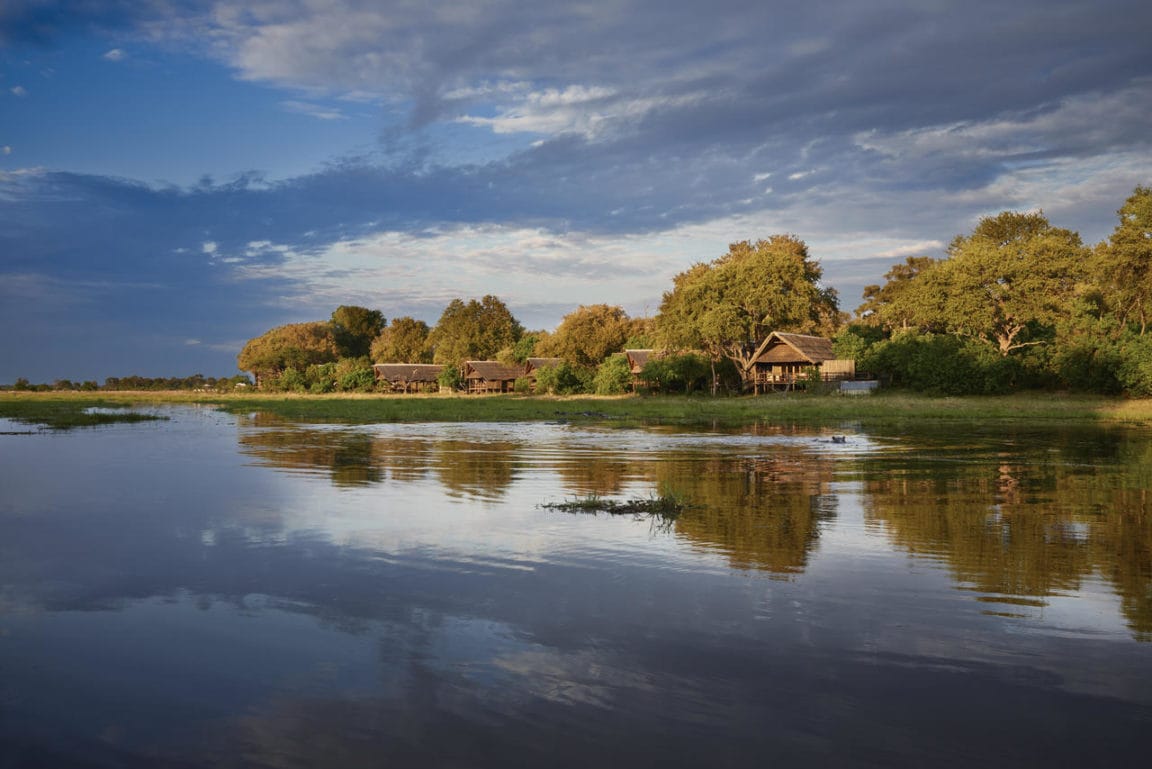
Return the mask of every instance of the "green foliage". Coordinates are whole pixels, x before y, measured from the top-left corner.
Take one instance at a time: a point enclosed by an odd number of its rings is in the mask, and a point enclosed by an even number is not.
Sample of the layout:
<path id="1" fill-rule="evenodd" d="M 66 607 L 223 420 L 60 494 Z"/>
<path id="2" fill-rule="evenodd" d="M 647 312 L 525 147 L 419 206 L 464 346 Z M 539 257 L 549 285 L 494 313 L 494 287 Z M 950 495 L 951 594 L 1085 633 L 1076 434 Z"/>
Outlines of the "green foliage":
<path id="1" fill-rule="evenodd" d="M 583 367 L 574 365 L 566 360 L 554 366 L 547 366 L 536 371 L 537 392 L 555 395 L 568 395 L 591 392 L 594 375 L 592 371 Z"/>
<path id="2" fill-rule="evenodd" d="M 604 360 L 597 369 L 593 381 L 593 391 L 600 395 L 611 395 L 627 393 L 631 388 L 632 378 L 630 367 L 626 356 L 622 353 L 617 353 Z"/>
<path id="3" fill-rule="evenodd" d="M 711 362 L 704 356 L 692 353 L 651 358 L 641 371 L 640 378 L 663 392 L 681 392 L 688 393 L 707 388 L 712 372 Z"/>
<path id="4" fill-rule="evenodd" d="M 546 345 L 546 349 L 552 356 L 561 357 L 579 366 L 595 367 L 611 354 L 622 350 L 633 326 L 622 307 L 603 304 L 586 306 L 582 305 L 564 317 Z"/>
<path id="5" fill-rule="evenodd" d="M 997 394 L 1011 391 L 1019 372 L 1019 365 L 1015 359 L 1002 356 L 996 348 L 986 342 L 949 335 L 927 334 L 906 332 L 872 346 L 858 364 L 859 368 L 874 372 L 894 386 L 935 394 L 954 395 Z"/>
<path id="6" fill-rule="evenodd" d="M 846 326 L 833 337 L 833 353 L 840 359 L 860 361 L 871 347 L 885 338 L 883 330 L 879 326 L 854 323 Z"/>
<path id="7" fill-rule="evenodd" d="M 532 378 L 528 377 L 519 377 L 514 381 L 513 390 L 516 394 L 525 395 L 530 394 L 533 390 L 533 386 L 534 382 Z"/>
<path id="8" fill-rule="evenodd" d="M 432 363 L 432 355 L 428 345 L 430 330 L 426 323 L 407 316 L 403 316 L 392 321 L 391 325 L 383 329 L 372 342 L 370 352 L 372 361 L 379 363 Z"/>
<path id="9" fill-rule="evenodd" d="M 1122 348 L 1122 361 L 1117 372 L 1118 378 L 1127 393 L 1134 396 L 1143 397 L 1152 396 L 1152 335 L 1145 334 L 1137 336 L 1130 336 Z"/>
<path id="10" fill-rule="evenodd" d="M 324 322 L 309 322 L 285 325 L 273 329 L 247 343 L 237 358 L 238 368 L 264 376 L 274 377 L 290 368 L 304 370 L 308 365 L 335 361 L 337 357 L 337 348 L 332 326 Z"/>
<path id="11" fill-rule="evenodd" d="M 949 331 L 990 341 L 1004 357 L 1014 350 L 1044 341 L 1037 333 L 1067 317 L 1078 289 L 1087 276 L 1087 253 L 1075 232 L 1053 227 L 1041 213 L 1003 212 L 997 216 L 983 218 L 970 236 L 957 236 L 949 248 L 949 259 L 924 274 L 920 287 L 940 299 L 937 317 Z"/>
<path id="12" fill-rule="evenodd" d="M 863 323 L 890 330 L 900 329 L 905 330 L 914 327 L 928 330 L 940 322 L 936 316 L 933 298 L 918 289 L 923 282 L 917 279 L 938 264 L 937 260 L 924 256 L 906 257 L 904 264 L 894 265 L 885 275 L 885 285 L 867 285 L 863 292 L 864 302 L 856 311 Z"/>
<path id="13" fill-rule="evenodd" d="M 776 235 L 754 243 L 744 241 L 730 245 L 728 253 L 710 263 L 696 265 L 675 277 L 672 291 L 665 293 L 656 322 L 658 335 L 665 346 L 672 349 L 702 349 L 715 360 L 727 356 L 746 370 L 755 345 L 773 331 L 788 331 L 804 333 L 830 333 L 840 323 L 836 291 L 819 286 L 822 270 L 818 263 L 810 259 L 806 245 L 794 236 Z"/>
<path id="14" fill-rule="evenodd" d="M 463 375 L 459 368 L 454 365 L 446 365 L 438 376 L 437 381 L 440 387 L 452 390 L 459 390 L 464 386 L 465 382 Z"/>
<path id="15" fill-rule="evenodd" d="M 386 320 L 381 311 L 357 306 L 340 305 L 332 314 L 330 320 L 339 358 L 355 358 L 369 355 L 372 342 L 385 328 Z"/>
<path id="16" fill-rule="evenodd" d="M 539 331 L 526 333 L 513 345 L 512 350 L 511 358 L 515 363 L 524 364 L 528 358 L 537 356 L 537 347 L 548 338 L 547 332 Z"/>
<path id="17" fill-rule="evenodd" d="M 1096 251 L 1097 262 L 1108 305 L 1123 326 L 1132 325 L 1141 336 L 1145 334 L 1152 319 L 1152 188 L 1139 186 L 1118 211 L 1119 221 L 1108 242 L 1100 245 Z"/>
<path id="18" fill-rule="evenodd" d="M 513 347 L 523 334 L 523 327 L 513 316 L 504 303 L 494 296 L 488 294 L 479 301 L 471 300 L 467 303 L 455 298 L 445 309 L 438 323 L 429 335 L 429 343 L 433 350 L 433 362 L 457 366 L 467 360 L 481 360 L 490 359 L 503 349 Z"/>

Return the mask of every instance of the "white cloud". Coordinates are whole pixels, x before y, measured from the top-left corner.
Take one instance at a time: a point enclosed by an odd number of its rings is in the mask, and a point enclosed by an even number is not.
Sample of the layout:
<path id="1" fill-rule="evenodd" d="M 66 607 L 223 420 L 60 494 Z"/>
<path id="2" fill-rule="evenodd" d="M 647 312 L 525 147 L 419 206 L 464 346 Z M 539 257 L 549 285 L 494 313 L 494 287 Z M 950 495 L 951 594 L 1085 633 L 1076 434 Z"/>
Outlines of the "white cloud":
<path id="1" fill-rule="evenodd" d="M 5 146 L 0 147 L 0 153 L 6 156 L 11 155 L 13 151 L 12 147 L 8 145 L 3 145 Z"/>
<path id="2" fill-rule="evenodd" d="M 28 95 L 28 91 L 21 85 L 17 85 L 10 88 L 9 90 L 12 95 L 19 97 L 24 97 Z"/>
<path id="3" fill-rule="evenodd" d="M 218 243 L 211 241 L 207 241 L 202 243 L 201 248 L 202 253 L 206 254 L 211 255 L 216 253 L 218 249 Z"/>
<path id="4" fill-rule="evenodd" d="M 123 49 L 115 48 L 108 51 L 102 55 L 102 59 L 113 62 L 119 62 L 126 58 L 127 54 Z"/>
<path id="5" fill-rule="evenodd" d="M 289 112 L 305 115 L 322 120 L 342 120 L 348 118 L 341 110 L 312 103 L 295 100 L 286 100 L 280 102 L 280 107 Z"/>

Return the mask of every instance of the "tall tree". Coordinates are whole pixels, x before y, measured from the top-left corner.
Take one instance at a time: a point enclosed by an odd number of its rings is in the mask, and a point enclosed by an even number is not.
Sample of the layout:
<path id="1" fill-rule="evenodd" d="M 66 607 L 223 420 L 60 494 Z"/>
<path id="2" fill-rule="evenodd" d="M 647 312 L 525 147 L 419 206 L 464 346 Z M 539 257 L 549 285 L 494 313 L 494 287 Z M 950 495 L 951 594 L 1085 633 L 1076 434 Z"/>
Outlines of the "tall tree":
<path id="1" fill-rule="evenodd" d="M 836 291 L 820 286 L 822 270 L 818 263 L 810 258 L 806 244 L 793 235 L 775 235 L 753 243 L 746 241 L 731 244 L 726 254 L 709 263 L 699 263 L 674 278 L 672 290 L 664 294 L 656 322 L 658 337 L 666 346 L 682 349 L 700 349 L 706 351 L 714 363 L 724 357 L 730 358 L 742 373 L 747 371 L 756 344 L 774 330 L 802 333 L 832 333 L 840 321 Z"/>
<path id="2" fill-rule="evenodd" d="M 332 362 L 337 359 L 337 347 L 331 324 L 320 321 L 284 325 L 273 329 L 260 336 L 248 341 L 238 356 L 237 363 L 240 370 L 253 372 L 258 380 L 263 377 L 277 375 L 289 367 L 303 369 L 310 365 Z"/>
<path id="3" fill-rule="evenodd" d="M 492 295 L 486 295 L 480 301 L 472 300 L 466 303 L 460 299 L 453 299 L 445 309 L 436 326 L 429 335 L 429 344 L 432 348 L 435 363 L 457 365 L 466 360 L 492 359 L 499 351 L 513 346 L 523 334 L 523 328 L 500 299 Z"/>
<path id="4" fill-rule="evenodd" d="M 582 305 L 564 317 L 554 333 L 547 341 L 546 349 L 548 353 L 585 367 L 596 367 L 611 354 L 621 351 L 634 326 L 622 307 L 603 304 L 586 306 Z"/>
<path id="5" fill-rule="evenodd" d="M 917 290 L 920 284 L 916 279 L 938 264 L 938 260 L 925 256 L 906 257 L 904 263 L 894 265 L 884 276 L 886 282 L 882 285 L 867 285 L 863 292 L 864 301 L 857 310 L 857 314 L 864 323 L 882 327 L 888 330 L 906 330 L 913 326 L 928 330 L 935 323 L 933 301 L 922 292 Z"/>
<path id="6" fill-rule="evenodd" d="M 1145 334 L 1152 319 L 1152 188 L 1139 186 L 1118 211 L 1119 221 L 1108 241 L 1097 247 L 1097 258 L 1105 301 L 1124 328 L 1130 324 L 1138 327 L 1140 335 Z"/>
<path id="7" fill-rule="evenodd" d="M 1069 314 L 1077 292 L 1087 277 L 1088 254 L 1076 232 L 1052 226 L 1042 213 L 1004 212 L 996 216 L 981 219 L 971 235 L 956 237 L 948 249 L 948 258 L 917 281 L 920 289 L 939 298 L 942 321 L 950 331 L 984 339 L 994 344 L 1004 357 L 1015 349 L 1043 342 L 1035 333 Z"/>
<path id="8" fill-rule="evenodd" d="M 343 358 L 355 358 L 369 355 L 371 344 L 386 326 L 386 320 L 381 311 L 358 306 L 349 306 L 341 305 L 331 314 L 331 323 L 336 341 L 339 355 Z"/>
<path id="9" fill-rule="evenodd" d="M 405 316 L 393 320 L 391 324 L 382 330 L 371 345 L 371 357 L 374 362 L 385 363 L 424 363 L 431 362 L 431 351 L 427 345 L 430 329 L 425 322 Z"/>

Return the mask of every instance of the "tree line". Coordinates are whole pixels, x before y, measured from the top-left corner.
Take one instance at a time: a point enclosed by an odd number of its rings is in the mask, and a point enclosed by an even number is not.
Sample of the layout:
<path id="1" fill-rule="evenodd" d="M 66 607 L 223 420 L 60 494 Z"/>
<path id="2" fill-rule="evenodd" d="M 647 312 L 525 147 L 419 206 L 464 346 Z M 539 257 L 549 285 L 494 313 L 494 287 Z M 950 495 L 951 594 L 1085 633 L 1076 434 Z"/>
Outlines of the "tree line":
<path id="1" fill-rule="evenodd" d="M 789 234 L 733 243 L 721 257 L 694 265 L 675 277 L 654 318 L 631 318 L 621 307 L 604 304 L 581 306 L 564 317 L 555 331 L 527 331 L 498 297 L 450 301 L 434 326 L 408 316 L 387 320 L 381 311 L 357 306 L 338 306 L 328 321 L 282 325 L 248 342 L 238 357 L 239 368 L 255 373 L 262 388 L 319 392 L 370 390 L 375 386 L 371 363 L 444 363 L 444 382 L 452 385 L 466 359 L 522 363 L 530 357 L 553 357 L 562 362 L 538 373 L 537 386 L 553 393 L 624 392 L 633 380 L 622 350 L 655 348 L 667 352 L 650 360 L 641 377 L 661 390 L 741 392 L 756 347 L 772 330 L 832 337 L 836 353 L 897 387 L 951 394 L 1005 392 L 1028 387 L 1152 396 L 1152 189 L 1138 186 L 1118 211 L 1119 220 L 1110 238 L 1091 248 L 1075 232 L 1052 225 L 1042 213 L 1005 212 L 981 219 L 971 233 L 954 238 L 943 257 L 912 256 L 888 270 L 883 284 L 866 287 L 863 303 L 852 317 L 840 309 L 836 290 L 822 285 L 822 269 L 801 239 Z"/>

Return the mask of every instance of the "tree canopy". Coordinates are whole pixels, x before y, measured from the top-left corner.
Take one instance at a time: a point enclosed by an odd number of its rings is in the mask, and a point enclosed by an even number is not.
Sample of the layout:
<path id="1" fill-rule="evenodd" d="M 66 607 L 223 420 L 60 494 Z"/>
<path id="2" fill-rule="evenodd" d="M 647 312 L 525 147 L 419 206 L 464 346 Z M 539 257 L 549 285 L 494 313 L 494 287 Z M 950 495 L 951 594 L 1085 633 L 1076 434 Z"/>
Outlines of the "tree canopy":
<path id="1" fill-rule="evenodd" d="M 707 352 L 713 361 L 728 356 L 742 371 L 748 368 L 755 345 L 773 331 L 805 333 L 831 333 L 840 321 L 836 291 L 820 286 L 822 270 L 818 263 L 810 258 L 806 243 L 792 235 L 775 235 L 755 242 L 743 241 L 731 244 L 727 253 L 712 262 L 697 264 L 674 278 L 672 291 L 665 293 L 656 319 L 657 335 L 666 346 L 676 349 L 699 349 Z"/>
<path id="2" fill-rule="evenodd" d="M 278 374 L 288 368 L 302 369 L 310 365 L 337 361 L 338 354 L 336 342 L 331 323 L 319 321 L 283 325 L 272 329 L 264 334 L 249 341 L 238 355 L 237 362 L 239 369 L 252 372 L 260 376 Z"/>
<path id="3" fill-rule="evenodd" d="M 596 366 L 613 353 L 620 352 L 633 329 L 633 324 L 622 307 L 603 304 L 586 306 L 582 305 L 564 317 L 554 333 L 549 337 L 545 346 L 545 352 L 582 366 Z"/>
<path id="4" fill-rule="evenodd" d="M 330 319 L 340 358 L 368 356 L 373 341 L 385 327 L 386 319 L 381 311 L 358 306 L 341 305 L 332 314 Z"/>
<path id="5" fill-rule="evenodd" d="M 1002 355 L 1039 341 L 1033 338 L 1038 327 L 1051 325 L 1068 310 L 1077 288 L 1087 276 L 1088 253 L 1076 232 L 1052 226 L 1042 213 L 1004 212 L 996 216 L 981 219 L 971 235 L 956 237 L 948 249 L 948 258 L 935 269 L 927 271 L 921 285 L 939 301 L 938 318 L 949 330 L 959 334 L 982 338 L 994 343 Z"/>
<path id="6" fill-rule="evenodd" d="M 466 303 L 460 299 L 453 299 L 445 309 L 428 340 L 433 350 L 433 360 L 437 363 L 457 365 L 466 360 L 481 360 L 494 358 L 499 351 L 514 346 L 523 333 L 523 327 L 500 299 L 492 295 L 486 295 L 479 301 L 472 299 Z"/>
<path id="7" fill-rule="evenodd" d="M 1139 186 L 1118 211 L 1119 222 L 1110 238 L 1097 249 L 1097 259 L 1108 303 L 1123 326 L 1132 324 L 1138 327 L 1140 336 L 1145 334 L 1152 319 L 1152 188 Z"/>
<path id="8" fill-rule="evenodd" d="M 432 358 L 428 343 L 430 329 L 426 323 L 408 316 L 393 319 L 391 324 L 382 330 L 372 343 L 370 349 L 372 360 L 378 363 L 430 363 Z"/>

